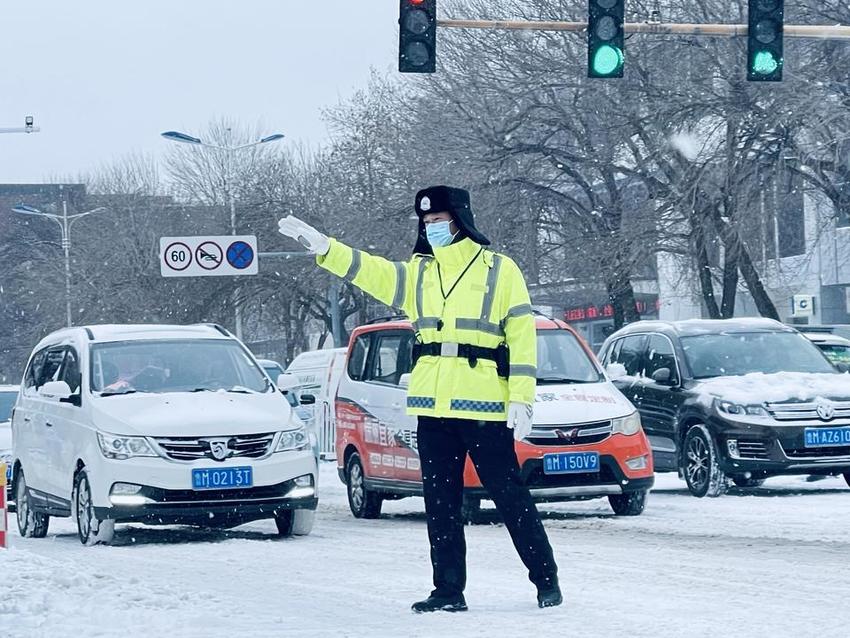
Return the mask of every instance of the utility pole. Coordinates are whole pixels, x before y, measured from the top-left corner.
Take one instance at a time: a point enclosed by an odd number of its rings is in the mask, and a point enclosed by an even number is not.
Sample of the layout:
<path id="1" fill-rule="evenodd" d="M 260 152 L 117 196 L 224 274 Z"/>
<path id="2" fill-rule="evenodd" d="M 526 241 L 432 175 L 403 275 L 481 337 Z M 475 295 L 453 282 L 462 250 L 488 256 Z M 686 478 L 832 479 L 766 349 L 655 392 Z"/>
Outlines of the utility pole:
<path id="1" fill-rule="evenodd" d="M 62 224 L 62 239 L 61 241 L 64 254 L 65 288 L 66 312 L 66 326 L 70 328 L 72 324 L 71 301 L 71 283 L 70 260 L 70 243 L 69 226 L 67 206 L 67 201 L 63 199 L 62 204 L 63 209 Z"/>
<path id="2" fill-rule="evenodd" d="M 342 323 L 341 310 L 339 304 L 340 283 L 338 277 L 332 277 L 328 290 L 328 298 L 331 317 L 332 331 L 334 339 L 334 343 L 335 347 L 341 347 L 345 345 L 342 339 Z"/>

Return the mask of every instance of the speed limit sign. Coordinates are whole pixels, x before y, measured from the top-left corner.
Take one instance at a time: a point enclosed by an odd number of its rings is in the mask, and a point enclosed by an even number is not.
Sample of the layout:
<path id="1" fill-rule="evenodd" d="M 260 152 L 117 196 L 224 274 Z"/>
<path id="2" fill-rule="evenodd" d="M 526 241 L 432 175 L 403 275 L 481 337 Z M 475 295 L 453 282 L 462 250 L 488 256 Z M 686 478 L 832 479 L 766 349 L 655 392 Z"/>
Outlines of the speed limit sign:
<path id="1" fill-rule="evenodd" d="M 252 235 L 228 235 L 224 236 L 196 236 L 160 237 L 160 270 L 163 277 L 231 276 L 254 275 L 258 274 L 257 253 L 257 238 Z"/>
<path id="2" fill-rule="evenodd" d="M 174 271 L 179 272 L 186 270 L 192 264 L 192 251 L 185 243 L 179 242 L 173 242 L 166 247 L 163 256 L 163 260 L 166 267 Z"/>

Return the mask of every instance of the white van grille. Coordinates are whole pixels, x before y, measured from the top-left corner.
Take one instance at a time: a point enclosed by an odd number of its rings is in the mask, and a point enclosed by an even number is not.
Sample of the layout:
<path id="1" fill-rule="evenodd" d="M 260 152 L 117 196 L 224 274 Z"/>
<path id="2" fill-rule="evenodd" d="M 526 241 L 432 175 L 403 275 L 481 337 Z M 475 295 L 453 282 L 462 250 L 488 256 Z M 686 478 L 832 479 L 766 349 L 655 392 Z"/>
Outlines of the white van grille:
<path id="1" fill-rule="evenodd" d="M 270 449 L 275 433 L 264 433 L 262 434 L 240 435 L 225 437 L 179 437 L 155 438 L 156 443 L 168 458 L 179 461 L 191 461 L 199 459 L 207 459 L 216 460 L 211 451 L 210 441 L 227 440 L 227 448 L 231 451 L 226 458 L 261 458 L 269 454 Z"/>

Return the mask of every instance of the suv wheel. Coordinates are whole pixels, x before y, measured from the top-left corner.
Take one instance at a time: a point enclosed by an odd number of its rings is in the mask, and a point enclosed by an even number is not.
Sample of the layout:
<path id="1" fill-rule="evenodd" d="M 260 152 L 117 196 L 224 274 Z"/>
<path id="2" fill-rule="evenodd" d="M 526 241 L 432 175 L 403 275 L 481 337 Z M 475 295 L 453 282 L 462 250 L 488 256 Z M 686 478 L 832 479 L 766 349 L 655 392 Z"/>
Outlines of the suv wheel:
<path id="1" fill-rule="evenodd" d="M 639 515 L 644 511 L 646 502 L 648 495 L 648 490 L 641 490 L 633 492 L 608 496 L 609 503 L 615 514 L 619 516 L 635 516 Z"/>
<path id="2" fill-rule="evenodd" d="M 362 463 L 358 453 L 353 453 L 346 464 L 346 481 L 348 501 L 351 511 L 356 518 L 374 519 L 380 517 L 383 498 L 381 494 L 367 489 L 365 482 L 365 477 Z"/>
<path id="3" fill-rule="evenodd" d="M 111 543 L 114 537 L 114 520 L 108 519 L 97 519 L 92 501 L 91 490 L 86 471 L 81 469 L 75 477 L 72 503 L 74 519 L 76 519 L 79 539 L 85 545 L 107 544 Z"/>
<path id="4" fill-rule="evenodd" d="M 761 486 L 765 482 L 766 478 L 754 477 L 746 478 L 742 476 L 732 476 L 732 480 L 737 487 L 744 488 L 756 488 Z"/>
<path id="5" fill-rule="evenodd" d="M 285 510 L 278 512 L 275 516 L 275 522 L 280 536 L 284 537 L 309 535 L 314 525 L 315 515 L 315 510 L 296 509 L 298 510 Z"/>
<path id="6" fill-rule="evenodd" d="M 683 468 L 684 476 L 690 492 L 697 497 L 716 497 L 722 495 L 727 490 L 727 478 L 724 472 L 719 468 L 717 448 L 706 426 L 702 424 L 696 424 L 689 429 L 684 440 Z"/>
<path id="7" fill-rule="evenodd" d="M 15 489 L 16 518 L 20 536 L 34 538 L 44 538 L 47 533 L 50 519 L 48 515 L 34 511 L 27 488 L 24 473 L 21 467 L 16 473 L 15 479 L 16 491 Z"/>
<path id="8" fill-rule="evenodd" d="M 844 473 L 845 482 L 847 482 L 848 486 L 850 486 L 850 472 L 848 472 Z"/>

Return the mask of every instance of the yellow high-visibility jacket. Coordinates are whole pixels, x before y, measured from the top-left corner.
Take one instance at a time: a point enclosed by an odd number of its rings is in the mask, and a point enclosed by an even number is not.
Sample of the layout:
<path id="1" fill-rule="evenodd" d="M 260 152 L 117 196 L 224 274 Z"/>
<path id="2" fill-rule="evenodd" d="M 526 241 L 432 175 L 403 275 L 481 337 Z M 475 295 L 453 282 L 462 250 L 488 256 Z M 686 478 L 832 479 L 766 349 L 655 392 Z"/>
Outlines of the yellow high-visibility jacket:
<path id="1" fill-rule="evenodd" d="M 316 257 L 320 266 L 349 281 L 384 304 L 400 309 L 409 318 L 423 343 L 457 343 L 492 348 L 506 342 L 510 355 L 510 379 L 499 378 L 494 361 L 480 359 L 474 368 L 465 357 L 422 356 L 412 372 L 407 399 L 407 414 L 495 421 L 507 420 L 507 402 L 533 403 L 536 383 L 536 335 L 535 322 L 525 281 L 516 263 L 506 256 L 492 252 L 466 238 L 456 244 L 434 249 L 434 256 L 414 255 L 408 262 L 393 262 L 350 247 L 332 238 L 327 255 Z M 468 265 L 468 270 L 450 294 L 450 290 Z"/>

